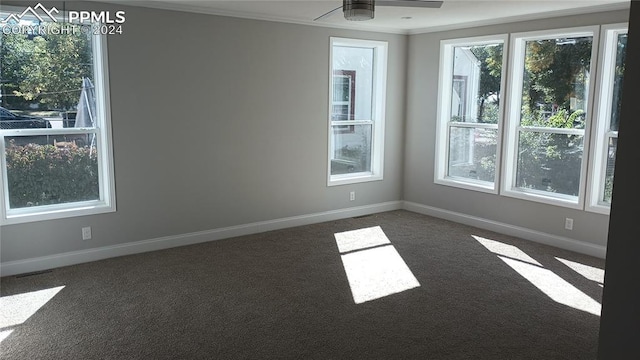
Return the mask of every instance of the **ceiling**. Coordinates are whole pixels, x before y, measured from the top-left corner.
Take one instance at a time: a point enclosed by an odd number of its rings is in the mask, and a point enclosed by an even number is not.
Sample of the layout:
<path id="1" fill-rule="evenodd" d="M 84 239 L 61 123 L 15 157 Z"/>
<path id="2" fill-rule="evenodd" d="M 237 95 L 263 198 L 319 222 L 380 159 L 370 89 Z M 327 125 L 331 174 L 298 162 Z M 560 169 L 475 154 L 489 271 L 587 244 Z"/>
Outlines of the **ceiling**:
<path id="1" fill-rule="evenodd" d="M 346 21 L 340 10 L 325 18 L 317 21 L 313 19 L 342 5 L 342 0 L 289 0 L 283 1 L 261 0 L 208 1 L 202 0 L 138 0 L 134 1 L 98 0 L 104 2 L 111 2 L 146 7 L 203 13 L 245 18 L 333 27 L 407 34 L 428 32 L 522 20 L 609 10 L 629 9 L 630 0 L 605 0 L 591 1 L 569 0 L 562 1 L 558 0 L 477 0 L 473 1 L 453 0 L 445 0 L 440 8 L 428 8 L 376 6 L 374 19 L 366 21 Z"/>

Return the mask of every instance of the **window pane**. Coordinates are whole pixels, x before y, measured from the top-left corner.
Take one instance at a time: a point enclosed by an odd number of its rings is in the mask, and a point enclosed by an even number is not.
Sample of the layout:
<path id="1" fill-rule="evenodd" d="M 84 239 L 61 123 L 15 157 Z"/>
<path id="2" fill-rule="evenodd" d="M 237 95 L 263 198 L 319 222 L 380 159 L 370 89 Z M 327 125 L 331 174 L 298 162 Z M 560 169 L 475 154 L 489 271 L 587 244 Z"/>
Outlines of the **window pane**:
<path id="1" fill-rule="evenodd" d="M 493 182 L 495 178 L 495 169 L 497 142 L 497 129 L 464 128 L 460 127 L 451 127 L 449 136 L 450 140 L 449 147 L 448 176 L 460 177 L 485 181 Z"/>
<path id="2" fill-rule="evenodd" d="M 612 102 L 610 129 L 614 131 L 618 130 L 621 102 L 622 85 L 625 65 L 627 34 L 619 34 L 617 40 L 616 66 L 614 72 L 614 78 Z"/>
<path id="3" fill-rule="evenodd" d="M 516 187 L 531 189 L 574 196 L 578 196 L 579 190 L 584 135 L 567 135 L 521 131 L 519 135 L 518 162 L 516 176 Z"/>
<path id="4" fill-rule="evenodd" d="M 354 106 L 350 111 L 352 115 L 350 119 L 361 120 L 371 120 L 373 108 L 373 89 L 374 73 L 373 69 L 374 59 L 374 49 L 370 48 L 339 46 L 333 46 L 333 54 L 334 86 L 332 99 L 335 101 L 348 101 Z M 346 93 L 348 83 L 350 83 L 352 88 Z M 339 76 L 344 77 L 336 82 L 336 80 Z"/>
<path id="5" fill-rule="evenodd" d="M 334 83 L 333 98 L 334 102 L 338 101 L 339 102 L 346 102 L 350 100 L 350 84 L 349 77 L 345 76 L 334 76 Z"/>
<path id="6" fill-rule="evenodd" d="M 615 161 L 617 146 L 617 138 L 610 138 L 609 140 L 605 176 L 604 191 L 602 201 L 609 204 L 611 203 L 611 199 L 613 187 L 614 175 Z"/>
<path id="7" fill-rule="evenodd" d="M 521 125 L 530 126 L 539 126 L 559 128 L 584 128 L 587 108 L 588 90 L 590 78 L 591 53 L 592 49 L 592 37 L 577 37 L 527 41 L 524 64 L 522 96 L 522 106 Z"/>
<path id="8" fill-rule="evenodd" d="M 97 152 L 93 134 L 74 134 L 65 136 L 59 135 L 49 137 L 50 143 L 43 143 L 42 137 L 23 137 L 12 141 L 6 138 L 6 166 L 8 183 L 9 203 L 11 209 L 55 204 L 59 204 L 99 199 L 98 171 Z"/>
<path id="9" fill-rule="evenodd" d="M 332 114 L 332 120 L 350 120 L 349 115 L 349 106 L 347 105 L 340 105 L 334 104 L 332 108 L 333 113 Z"/>
<path id="10" fill-rule="evenodd" d="M 451 121 L 460 122 L 498 123 L 501 79 L 502 56 L 503 44 L 492 44 L 488 45 L 454 47 L 453 71 L 451 101 Z"/>
<path id="11" fill-rule="evenodd" d="M 29 116 L 23 111 L 13 111 L 0 107 L 0 129 L 12 130 L 21 129 L 34 129 L 51 128 L 52 126 L 51 121 L 43 117 Z"/>
<path id="12" fill-rule="evenodd" d="M 331 169 L 331 175 L 364 172 L 371 172 L 371 150 L 372 124 L 366 125 L 357 125 L 349 126 L 353 129 L 346 133 L 342 126 L 333 126 Z"/>
<path id="13" fill-rule="evenodd" d="M 24 25 L 37 25 L 43 27 L 46 31 L 38 31 L 35 35 L 3 32 L 0 36 L 0 67 L 2 74 L 0 106 L 23 116 L 35 116 L 47 118 L 58 118 L 50 124 L 63 127 L 62 114 L 79 111 L 88 112 L 95 118 L 95 97 L 92 84 L 95 82 L 93 65 L 92 38 L 89 31 L 68 31 L 69 24 L 40 22 L 34 18 L 30 21 L 25 18 L 20 23 Z M 67 31 L 60 31 L 62 26 L 67 26 Z M 80 121 L 84 121 L 84 115 L 77 114 L 83 117 Z"/>

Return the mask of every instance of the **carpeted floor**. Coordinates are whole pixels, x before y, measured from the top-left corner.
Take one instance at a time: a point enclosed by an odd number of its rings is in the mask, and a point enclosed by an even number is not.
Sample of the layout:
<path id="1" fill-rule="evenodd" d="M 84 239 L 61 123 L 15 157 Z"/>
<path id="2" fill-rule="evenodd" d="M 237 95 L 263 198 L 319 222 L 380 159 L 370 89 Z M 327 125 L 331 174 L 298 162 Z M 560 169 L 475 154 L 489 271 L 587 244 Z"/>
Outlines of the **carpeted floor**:
<path id="1" fill-rule="evenodd" d="M 5 359 L 312 359 L 596 359 L 599 316 L 559 303 L 533 284 L 542 279 L 529 281 L 508 262 L 520 261 L 517 249 L 500 256 L 472 236 L 493 240 L 491 249 L 511 244 L 530 257 L 541 274 L 552 273 L 556 290 L 563 281 L 572 285 L 572 289 L 600 303 L 602 287 L 557 259 L 562 259 L 603 269 L 605 261 L 422 215 L 400 210 L 358 218 L 353 218 L 60 268 L 40 275 L 0 278 L 2 297 L 65 286 L 25 322 L 0 329 L 6 338 L 0 343 L 0 358 Z M 420 285 L 402 292 L 355 304 L 334 233 L 379 226 Z"/>

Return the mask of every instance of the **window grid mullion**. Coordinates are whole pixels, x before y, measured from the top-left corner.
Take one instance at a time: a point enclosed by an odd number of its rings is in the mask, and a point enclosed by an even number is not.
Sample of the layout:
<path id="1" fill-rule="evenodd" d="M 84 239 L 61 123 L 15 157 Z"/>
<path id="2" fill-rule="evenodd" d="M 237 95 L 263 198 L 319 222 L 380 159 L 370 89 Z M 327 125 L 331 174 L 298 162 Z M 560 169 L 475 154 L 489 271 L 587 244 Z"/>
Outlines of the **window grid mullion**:
<path id="1" fill-rule="evenodd" d="M 43 136 L 50 135 L 50 136 L 59 135 L 86 134 L 99 134 L 99 128 L 63 128 L 59 129 L 32 129 L 10 130 L 4 130 L 0 131 L 0 136 L 7 137 L 7 136 L 16 137 Z"/>
<path id="2" fill-rule="evenodd" d="M 561 128 L 545 127 L 523 126 L 518 126 L 517 128 L 518 132 L 523 132 L 546 133 L 554 134 L 575 135 L 585 135 L 585 129 L 575 129 Z"/>
<path id="3" fill-rule="evenodd" d="M 498 124 L 488 123 L 479 123 L 457 122 L 449 122 L 448 125 L 449 127 L 468 128 L 490 129 L 498 129 Z"/>
<path id="4" fill-rule="evenodd" d="M 332 120 L 331 123 L 332 126 L 357 125 L 373 125 L 375 121 L 369 120 Z"/>

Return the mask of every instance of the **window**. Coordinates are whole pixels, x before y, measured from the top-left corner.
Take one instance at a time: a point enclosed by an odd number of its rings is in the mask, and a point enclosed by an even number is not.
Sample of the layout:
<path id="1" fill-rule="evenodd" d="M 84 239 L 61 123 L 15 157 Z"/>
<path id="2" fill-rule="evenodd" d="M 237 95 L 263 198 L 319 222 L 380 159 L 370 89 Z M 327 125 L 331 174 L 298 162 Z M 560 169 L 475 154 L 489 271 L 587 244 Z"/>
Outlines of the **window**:
<path id="1" fill-rule="evenodd" d="M 590 98 L 595 55 L 597 31 L 594 27 L 518 34 L 513 34 L 511 45 L 511 68 L 509 109 L 507 113 L 507 123 L 503 185 L 503 194 L 530 200 L 577 208 L 581 209 L 586 180 L 586 161 L 588 150 L 585 133 L 590 117 Z"/>
<path id="2" fill-rule="evenodd" d="M 383 173 L 384 111 L 385 107 L 387 42 L 335 38 L 331 38 L 330 93 L 328 185 L 330 186 L 382 179 Z"/>
<path id="3" fill-rule="evenodd" d="M 538 202 L 608 214 L 610 208 L 620 111 L 620 101 L 625 64 L 627 24 L 606 25 L 510 34 L 509 59 L 505 59 L 507 35 L 500 35 L 441 41 L 441 48 L 435 171 L 435 183 L 504 195 Z M 510 69 L 508 81 L 504 77 L 506 67 Z M 506 106 L 503 121 L 501 117 L 503 102 Z M 508 90 L 503 93 L 504 83 L 510 84 Z M 593 74 L 598 74 L 596 86 Z"/>
<path id="4" fill-rule="evenodd" d="M 599 99 L 596 104 L 597 108 L 592 140 L 593 153 L 590 167 L 593 171 L 589 188 L 589 197 L 588 210 L 608 214 L 610 209 L 619 121 L 620 111 L 620 102 L 622 87 L 622 82 L 625 66 L 625 61 L 627 37 L 627 24 L 615 24 L 602 27 L 601 34 L 602 44 L 601 67 L 598 90 Z"/>
<path id="5" fill-rule="evenodd" d="M 0 160 L 2 168 L 0 194 L 1 224 L 8 224 L 92 214 L 115 210 L 115 200 L 111 149 L 106 44 L 104 36 L 91 35 L 79 25 L 50 21 L 46 22 L 37 17 L 21 17 L 20 23 L 11 21 L 1 26 L 18 28 L 27 24 L 37 29 L 27 32 L 3 30 L 0 39 L 1 98 L 2 116 L 0 120 Z M 10 13 L 3 12 L 0 16 L 4 20 Z"/>
<path id="6" fill-rule="evenodd" d="M 497 186 L 500 140 L 500 134 L 502 107 L 501 97 L 503 85 L 503 54 L 507 35 L 441 41 L 440 80 L 440 94 L 438 114 L 435 182 L 443 184 L 492 192 L 497 192 Z"/>

